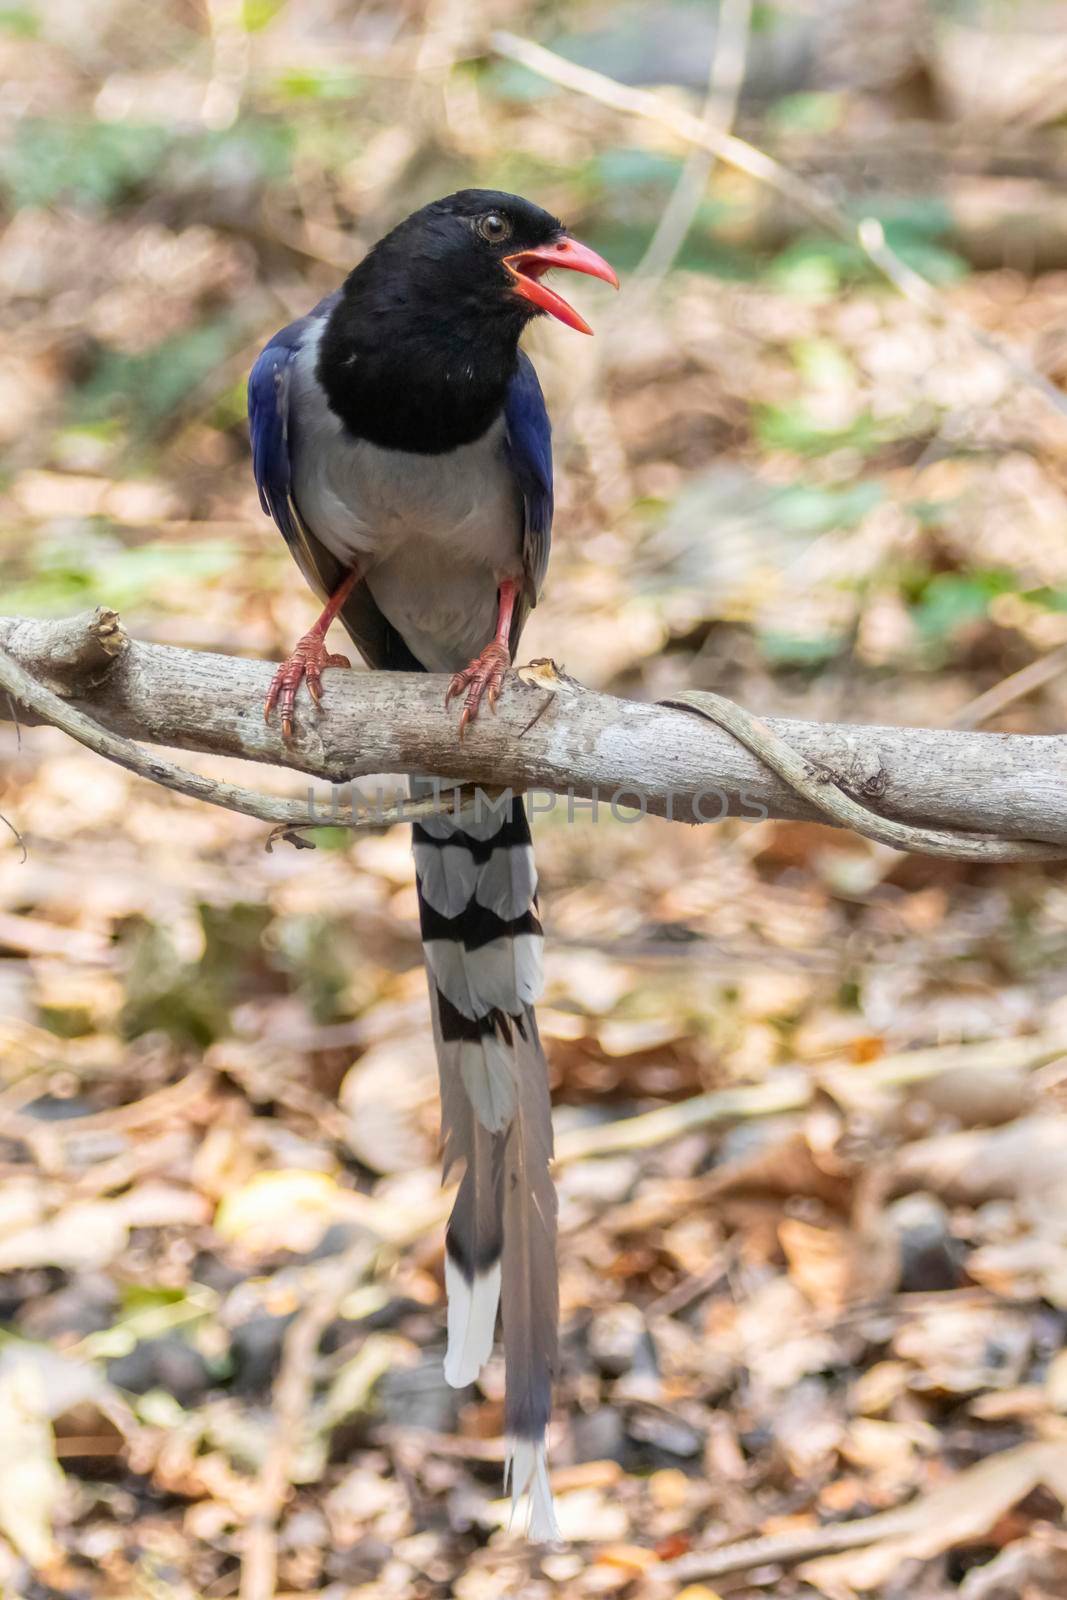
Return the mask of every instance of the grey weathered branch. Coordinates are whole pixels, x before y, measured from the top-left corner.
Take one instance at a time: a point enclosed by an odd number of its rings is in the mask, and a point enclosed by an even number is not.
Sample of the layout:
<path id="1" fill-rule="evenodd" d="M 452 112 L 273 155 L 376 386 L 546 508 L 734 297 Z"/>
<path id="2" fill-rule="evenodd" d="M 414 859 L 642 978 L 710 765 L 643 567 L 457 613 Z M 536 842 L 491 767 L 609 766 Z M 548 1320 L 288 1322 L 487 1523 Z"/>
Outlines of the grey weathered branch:
<path id="1" fill-rule="evenodd" d="M 23 720 L 54 723 L 101 754 L 171 788 L 291 828 L 329 820 L 323 794 L 310 812 L 305 782 L 294 800 L 243 788 L 186 770 L 141 748 L 149 743 L 291 768 L 309 778 L 374 790 L 362 781 L 376 774 L 433 773 L 447 780 L 534 792 L 535 811 L 553 796 L 598 797 L 600 807 L 634 808 L 686 822 L 719 820 L 723 815 L 826 820 L 822 791 L 850 796 L 868 811 L 917 828 L 966 831 L 989 836 L 985 859 L 1004 859 L 1002 841 L 1039 841 L 1032 856 L 1062 854 L 1067 841 L 1067 738 L 769 720 L 761 728 L 801 758 L 801 794 L 722 727 L 684 710 L 623 700 L 588 690 L 542 662 L 511 676 L 496 715 L 483 714 L 459 743 L 455 709 L 445 710 L 442 679 L 419 675 L 330 671 L 321 713 L 301 695 L 296 740 L 287 748 L 261 711 L 272 668 L 266 663 L 129 641 L 111 611 L 60 621 L 0 618 L 0 687 L 30 712 Z"/>

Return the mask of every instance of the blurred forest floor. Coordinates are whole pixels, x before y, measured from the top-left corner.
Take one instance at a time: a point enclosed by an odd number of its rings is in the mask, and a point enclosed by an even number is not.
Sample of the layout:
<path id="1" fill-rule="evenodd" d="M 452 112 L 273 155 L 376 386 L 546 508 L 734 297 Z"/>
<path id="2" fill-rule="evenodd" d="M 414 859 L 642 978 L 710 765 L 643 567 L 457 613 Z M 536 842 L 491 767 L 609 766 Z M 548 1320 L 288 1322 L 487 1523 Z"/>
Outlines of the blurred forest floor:
<path id="1" fill-rule="evenodd" d="M 0 810 L 22 840 L 0 827 L 0 1590 L 21 1600 L 522 1597 L 1037 1600 L 1067 1596 L 1067 893 L 1060 868 L 985 868 L 907 857 L 816 826 L 541 820 L 536 838 L 548 942 L 543 1011 L 560 1146 L 563 1360 L 551 1460 L 568 1549 L 531 1553 L 505 1532 L 499 1365 L 469 1394 L 446 1389 L 435 1078 L 406 831 L 265 852 L 262 825 L 180 800 L 102 763 L 54 732 L 0 723 Z M 747 71 L 736 130 L 824 186 L 850 216 L 877 215 L 901 256 L 937 285 L 946 316 L 930 317 L 880 282 L 861 253 L 828 239 L 727 167 L 710 174 L 685 244 L 649 282 L 634 273 L 687 159 L 672 136 L 549 86 L 485 53 L 488 24 L 535 36 L 600 69 L 698 105 L 713 39 L 706 5 L 355 4 L 348 0 L 13 0 L 0 6 L 0 610 L 37 615 L 113 604 L 135 635 L 196 648 L 278 658 L 308 625 L 314 604 L 256 500 L 247 455 L 242 386 L 262 340 L 313 303 L 403 213 L 459 185 L 501 185 L 548 205 L 621 270 L 621 300 L 577 290 L 598 337 L 538 326 L 532 342 L 556 422 L 559 498 L 551 579 L 523 643 L 596 686 L 650 698 L 684 686 L 720 689 L 758 712 L 1055 733 L 1067 718 L 1067 420 L 968 335 L 966 322 L 1017 346 L 1053 382 L 1067 382 L 1064 9 L 887 3 L 727 7 Z M 612 1121 L 678 1105 L 677 1136 L 592 1155 L 587 1144 Z M 685 1101 L 749 1084 L 745 1114 L 696 1122 Z M 1031 693 L 975 700 L 1038 661 Z"/>

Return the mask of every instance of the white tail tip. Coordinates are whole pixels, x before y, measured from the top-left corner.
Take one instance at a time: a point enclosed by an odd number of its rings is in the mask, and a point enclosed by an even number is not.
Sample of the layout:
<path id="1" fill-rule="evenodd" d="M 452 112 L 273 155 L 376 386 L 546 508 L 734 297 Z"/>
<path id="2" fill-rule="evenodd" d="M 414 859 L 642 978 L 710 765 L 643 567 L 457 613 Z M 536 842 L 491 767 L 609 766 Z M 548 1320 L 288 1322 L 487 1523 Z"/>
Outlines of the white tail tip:
<path id="1" fill-rule="evenodd" d="M 492 1353 L 501 1280 L 501 1268 L 498 1261 L 487 1273 L 475 1275 L 473 1284 L 468 1284 L 459 1268 L 446 1253 L 445 1260 L 445 1279 L 448 1302 L 447 1321 L 447 1351 L 444 1364 L 444 1377 L 451 1387 L 465 1387 L 474 1382 Z"/>
<path id="2" fill-rule="evenodd" d="M 508 1438 L 505 1471 L 505 1486 L 511 1485 L 511 1520 L 509 1526 L 514 1526 L 519 1503 L 523 1496 L 527 1496 L 525 1522 L 522 1530 L 530 1541 L 536 1543 L 559 1543 L 561 1537 L 547 1470 L 547 1454 L 544 1440 L 534 1443 L 527 1440 Z"/>

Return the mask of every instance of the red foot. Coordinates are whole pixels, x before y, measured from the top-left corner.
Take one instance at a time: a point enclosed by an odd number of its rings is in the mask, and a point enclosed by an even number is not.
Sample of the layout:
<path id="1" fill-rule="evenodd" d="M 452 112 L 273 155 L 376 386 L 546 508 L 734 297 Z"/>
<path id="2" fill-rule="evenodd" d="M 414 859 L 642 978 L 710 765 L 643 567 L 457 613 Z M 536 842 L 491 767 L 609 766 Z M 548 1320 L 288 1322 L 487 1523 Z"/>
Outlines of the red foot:
<path id="1" fill-rule="evenodd" d="M 462 738 L 468 724 L 476 718 L 483 696 L 487 699 L 490 709 L 494 710 L 502 689 L 505 674 L 511 663 L 510 653 L 506 646 L 494 640 L 463 670 L 453 675 L 446 696 L 446 705 L 466 689 L 465 701 L 459 724 L 459 737 Z"/>
<path id="2" fill-rule="evenodd" d="M 327 652 L 323 637 L 313 630 L 303 637 L 289 656 L 276 670 L 269 689 L 264 708 L 265 720 L 269 721 L 275 705 L 279 705 L 283 739 L 287 742 L 292 738 L 293 726 L 292 718 L 296 695 L 300 683 L 305 680 L 311 697 L 317 706 L 322 704 L 322 671 L 328 667 L 351 667 L 351 662 L 346 656 Z"/>

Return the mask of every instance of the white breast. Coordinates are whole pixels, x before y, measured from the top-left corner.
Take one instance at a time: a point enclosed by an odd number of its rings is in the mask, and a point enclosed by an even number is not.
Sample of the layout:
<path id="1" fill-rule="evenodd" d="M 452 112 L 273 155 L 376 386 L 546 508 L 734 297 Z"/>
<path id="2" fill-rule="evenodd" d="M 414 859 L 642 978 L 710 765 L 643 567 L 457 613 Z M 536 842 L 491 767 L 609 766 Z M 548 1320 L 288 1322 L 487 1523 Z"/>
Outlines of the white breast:
<path id="1" fill-rule="evenodd" d="M 498 580 L 522 577 L 522 502 L 504 454 L 504 424 L 501 416 L 481 438 L 444 455 L 431 456 L 388 450 L 350 437 L 327 403 L 314 374 L 321 323 L 312 333 L 294 362 L 290 399 L 292 422 L 290 444 L 295 502 L 308 529 L 346 566 L 356 565 L 364 573 L 377 605 L 428 670 L 453 670 L 465 664 L 493 637 Z"/>

